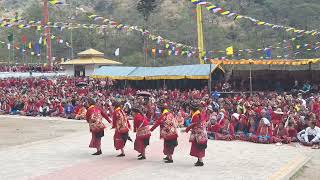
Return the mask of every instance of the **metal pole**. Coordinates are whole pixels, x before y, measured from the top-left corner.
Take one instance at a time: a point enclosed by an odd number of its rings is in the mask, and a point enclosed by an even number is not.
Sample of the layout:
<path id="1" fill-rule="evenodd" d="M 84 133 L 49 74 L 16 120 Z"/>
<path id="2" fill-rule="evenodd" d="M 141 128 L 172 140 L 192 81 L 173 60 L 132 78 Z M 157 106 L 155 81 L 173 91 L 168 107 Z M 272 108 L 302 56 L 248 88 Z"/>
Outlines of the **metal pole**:
<path id="1" fill-rule="evenodd" d="M 13 36 L 13 42 L 12 40 L 13 46 L 12 45 L 13 52 L 13 64 L 15 61 L 15 35 L 14 31 L 15 33 L 15 29 L 13 26 L 13 34 L 12 32 Z"/>
<path id="2" fill-rule="evenodd" d="M 70 42 L 71 46 L 70 51 L 71 49 L 71 60 L 74 59 L 73 45 L 73 28 L 69 29 L 71 30 Z"/>
<path id="3" fill-rule="evenodd" d="M 44 15 L 43 26 L 45 26 L 45 31 L 47 43 L 47 49 L 48 65 L 50 71 L 51 69 L 52 54 L 51 49 L 52 51 L 51 46 L 51 41 L 50 28 L 46 26 L 49 21 L 49 11 L 48 0 L 44 0 L 43 15 Z"/>
<path id="4" fill-rule="evenodd" d="M 252 63 L 250 63 L 250 76 L 249 74 L 250 78 L 249 76 L 250 80 L 250 94 L 252 97 L 253 93 L 252 80 Z"/>
<path id="5" fill-rule="evenodd" d="M 212 64 L 210 61 L 210 68 L 209 77 L 209 81 L 208 85 L 209 87 L 208 88 L 209 92 L 209 96 L 211 96 L 212 88 Z"/>

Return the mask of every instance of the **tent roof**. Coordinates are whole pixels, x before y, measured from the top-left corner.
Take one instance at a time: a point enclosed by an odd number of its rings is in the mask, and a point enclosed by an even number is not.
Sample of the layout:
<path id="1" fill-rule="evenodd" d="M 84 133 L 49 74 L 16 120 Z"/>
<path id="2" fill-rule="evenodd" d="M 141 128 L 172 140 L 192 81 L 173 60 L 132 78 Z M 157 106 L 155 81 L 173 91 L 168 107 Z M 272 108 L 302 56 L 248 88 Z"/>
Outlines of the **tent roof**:
<path id="1" fill-rule="evenodd" d="M 106 67 L 102 67 L 95 71 L 95 74 L 92 75 L 92 77 L 97 78 L 107 78 L 127 80 L 145 80 L 143 79 L 149 80 L 172 79 L 208 79 L 210 72 L 210 64 L 200 64 L 198 65 L 189 65 L 179 66 L 157 67 L 116 67 L 112 66 Z M 215 71 L 219 66 L 212 63 L 211 69 L 211 73 Z"/>
<path id="2" fill-rule="evenodd" d="M 70 61 L 62 62 L 61 65 L 95 65 L 93 64 L 100 65 L 118 65 L 122 64 L 122 63 L 115 61 L 107 59 L 100 57 L 86 57 L 88 58 L 83 58 L 71 60 Z"/>
<path id="3" fill-rule="evenodd" d="M 104 54 L 105 53 L 103 53 L 91 48 L 92 49 L 89 49 L 79 53 L 78 54 L 79 57 L 84 56 L 89 56 L 93 57 L 102 56 L 103 58 Z"/>

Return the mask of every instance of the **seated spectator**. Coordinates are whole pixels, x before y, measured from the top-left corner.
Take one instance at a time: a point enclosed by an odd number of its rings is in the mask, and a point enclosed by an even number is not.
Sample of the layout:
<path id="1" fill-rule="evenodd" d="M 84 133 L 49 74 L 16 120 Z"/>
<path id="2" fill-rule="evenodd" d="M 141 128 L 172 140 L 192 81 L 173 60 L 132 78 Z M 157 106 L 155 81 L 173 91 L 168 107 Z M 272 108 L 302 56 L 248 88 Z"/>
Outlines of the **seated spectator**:
<path id="1" fill-rule="evenodd" d="M 9 114 L 11 111 L 11 107 L 7 101 L 3 101 L 0 106 L 0 115 L 2 115 Z"/>
<path id="2" fill-rule="evenodd" d="M 288 129 L 284 127 L 284 123 L 282 122 L 281 121 L 275 129 L 274 129 L 273 133 L 272 142 L 275 143 L 282 143 L 287 144 L 291 143 L 291 138 L 289 136 Z"/>
<path id="3" fill-rule="evenodd" d="M 299 132 L 298 137 L 298 138 L 303 145 L 308 146 L 313 146 L 313 148 L 319 148 L 320 138 L 320 128 L 315 125 L 317 124 L 313 121 L 310 123 L 310 127 L 306 128 L 306 130 L 302 132 Z"/>
<path id="4" fill-rule="evenodd" d="M 268 144 L 272 142 L 271 140 L 272 136 L 272 131 L 270 121 L 266 118 L 262 118 L 260 122 L 260 124 L 257 130 L 257 139 L 253 139 L 255 143 L 256 142 L 266 144 Z"/>
<path id="5" fill-rule="evenodd" d="M 227 119 L 225 119 L 225 123 L 223 127 L 221 128 L 220 128 L 219 132 L 214 133 L 216 141 L 217 140 L 221 140 L 230 141 L 235 139 L 235 136 L 233 124 Z"/>
<path id="6" fill-rule="evenodd" d="M 241 140 L 246 141 L 257 142 L 257 138 L 258 139 L 256 135 L 256 132 L 257 126 L 255 121 L 254 118 L 250 118 L 249 121 L 249 126 L 248 133 L 239 134 L 238 138 Z"/>
<path id="7" fill-rule="evenodd" d="M 70 119 L 74 119 L 75 116 L 74 111 L 74 107 L 70 101 L 65 105 L 64 109 L 65 117 L 65 118 Z"/>
<path id="8" fill-rule="evenodd" d="M 296 128 L 295 128 L 293 123 L 291 122 L 289 122 L 288 125 L 288 134 L 291 139 L 291 142 L 297 142 L 298 141 L 297 136 L 297 132 Z"/>

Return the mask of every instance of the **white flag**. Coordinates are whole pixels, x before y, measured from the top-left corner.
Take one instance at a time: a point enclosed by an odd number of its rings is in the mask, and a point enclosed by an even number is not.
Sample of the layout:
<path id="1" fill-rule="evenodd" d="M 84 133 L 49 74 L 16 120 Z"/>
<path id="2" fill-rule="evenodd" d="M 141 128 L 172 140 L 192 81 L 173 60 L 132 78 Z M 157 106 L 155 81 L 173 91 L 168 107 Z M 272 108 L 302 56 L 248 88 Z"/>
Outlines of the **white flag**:
<path id="1" fill-rule="evenodd" d="M 115 52 L 115 56 L 119 56 L 120 54 L 120 48 L 117 48 Z"/>
<path id="2" fill-rule="evenodd" d="M 11 44 L 9 44 L 11 43 L 7 44 L 7 48 L 10 49 L 11 49 Z"/>

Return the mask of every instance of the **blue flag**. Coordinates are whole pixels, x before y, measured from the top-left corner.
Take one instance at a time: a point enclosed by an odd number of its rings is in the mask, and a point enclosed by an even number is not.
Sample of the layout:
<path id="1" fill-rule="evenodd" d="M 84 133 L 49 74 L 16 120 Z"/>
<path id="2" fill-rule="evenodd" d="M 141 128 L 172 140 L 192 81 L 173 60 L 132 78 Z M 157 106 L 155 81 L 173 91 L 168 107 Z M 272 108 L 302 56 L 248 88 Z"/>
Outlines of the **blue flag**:
<path id="1" fill-rule="evenodd" d="M 266 56 L 267 59 L 271 59 L 272 56 L 271 49 L 269 48 L 265 50 Z"/>
<path id="2" fill-rule="evenodd" d="M 34 47 L 35 52 L 36 54 L 40 54 L 40 46 L 37 42 Z"/>

